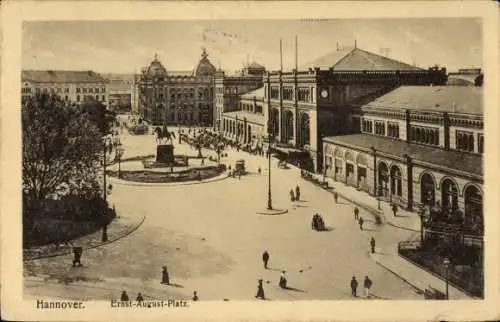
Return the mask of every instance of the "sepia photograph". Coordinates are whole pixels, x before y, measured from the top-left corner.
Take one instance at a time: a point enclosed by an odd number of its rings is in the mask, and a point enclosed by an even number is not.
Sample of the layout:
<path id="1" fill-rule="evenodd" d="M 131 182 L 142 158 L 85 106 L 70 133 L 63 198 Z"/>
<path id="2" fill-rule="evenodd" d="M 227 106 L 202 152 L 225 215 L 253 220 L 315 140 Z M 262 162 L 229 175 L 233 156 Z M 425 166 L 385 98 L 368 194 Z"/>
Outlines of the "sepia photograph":
<path id="1" fill-rule="evenodd" d="M 35 311 L 86 310 L 87 302 L 103 301 L 109 310 L 147 308 L 191 309 L 199 303 L 339 301 L 354 305 L 405 300 L 431 304 L 460 300 L 484 301 L 487 295 L 485 281 L 498 282 L 485 278 L 486 221 L 485 186 L 485 167 L 486 143 L 497 138 L 485 134 L 487 69 L 485 48 L 483 17 L 299 17 L 258 17 L 234 19 L 226 18 L 98 19 L 35 19 L 21 21 L 16 93 L 15 120 L 2 119 L 2 144 L 7 140 L 4 122 L 17 122 L 19 142 L 8 142 L 19 151 L 19 177 L 14 177 L 19 213 L 21 299 Z M 8 175 L 3 165 L 2 180 Z"/>

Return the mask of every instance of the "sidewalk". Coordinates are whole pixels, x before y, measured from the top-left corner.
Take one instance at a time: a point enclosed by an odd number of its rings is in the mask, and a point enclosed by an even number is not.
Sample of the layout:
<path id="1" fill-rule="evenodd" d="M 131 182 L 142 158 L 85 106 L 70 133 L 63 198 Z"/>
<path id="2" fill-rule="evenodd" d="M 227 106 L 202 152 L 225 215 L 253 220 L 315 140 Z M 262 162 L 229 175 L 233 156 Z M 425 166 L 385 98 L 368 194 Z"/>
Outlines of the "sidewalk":
<path id="1" fill-rule="evenodd" d="M 380 212 L 378 209 L 378 200 L 364 192 L 338 182 L 333 181 L 330 177 L 324 180 L 327 181 L 330 187 L 333 187 L 340 197 L 361 207 L 374 214 L 382 214 L 384 222 L 394 227 L 414 232 L 420 232 L 420 219 L 418 214 L 410 212 L 400 208 L 398 210 L 397 216 L 394 216 L 390 204 L 380 200 Z M 412 263 L 399 256 L 397 249 L 397 243 L 389 249 L 379 250 L 378 248 L 376 253 L 370 255 L 376 262 L 418 290 L 423 294 L 424 290 L 431 286 L 435 289 L 445 293 L 445 281 L 424 270 Z M 468 295 L 450 285 L 449 286 L 449 299 L 471 299 Z"/>
<path id="2" fill-rule="evenodd" d="M 61 245 L 50 244 L 26 249 L 23 249 L 23 259 L 24 261 L 50 257 L 53 257 L 71 254 L 72 252 L 72 245 L 83 247 L 83 249 L 88 249 L 111 243 L 120 239 L 130 234 L 140 227 L 145 220 L 145 216 L 133 218 L 127 217 L 117 216 L 108 226 L 107 232 L 108 236 L 108 241 L 104 242 L 101 240 L 102 236 L 102 229 L 88 235 L 80 237 L 71 241 L 71 245 L 67 244 Z"/>
<path id="3" fill-rule="evenodd" d="M 445 293 L 446 284 L 444 280 L 442 280 L 404 259 L 397 254 L 397 251 L 394 246 L 394 249 L 381 251 L 377 249 L 375 254 L 370 254 L 371 258 L 375 260 L 380 265 L 399 277 L 407 283 L 421 292 L 423 297 L 425 289 L 429 288 L 429 286 L 444 293 Z M 449 300 L 462 299 L 471 299 L 471 297 L 449 284 Z"/>
<path id="4" fill-rule="evenodd" d="M 331 188 L 333 187 L 340 197 L 361 207 L 372 213 L 381 214 L 385 223 L 398 228 L 420 233 L 420 219 L 417 213 L 407 211 L 399 207 L 398 208 L 397 216 L 394 216 L 390 204 L 384 201 L 380 201 L 380 206 L 381 210 L 378 210 L 378 202 L 376 198 L 363 191 L 359 191 L 353 187 L 345 185 L 341 182 L 337 182 L 330 178 L 325 178 Z"/>

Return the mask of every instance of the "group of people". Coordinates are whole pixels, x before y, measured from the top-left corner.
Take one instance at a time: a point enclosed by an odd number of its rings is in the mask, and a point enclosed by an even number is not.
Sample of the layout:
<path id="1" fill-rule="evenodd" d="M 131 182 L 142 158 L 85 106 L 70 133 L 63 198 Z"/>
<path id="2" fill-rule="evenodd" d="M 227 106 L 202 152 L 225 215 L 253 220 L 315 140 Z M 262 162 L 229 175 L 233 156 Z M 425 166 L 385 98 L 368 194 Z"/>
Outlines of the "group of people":
<path id="1" fill-rule="evenodd" d="M 263 284 L 263 279 L 259 279 L 258 281 L 257 292 L 255 296 L 255 298 L 263 299 L 264 301 L 265 297 L 265 294 Z M 287 282 L 286 271 L 284 270 L 283 269 L 278 282 L 278 286 L 283 289 L 287 289 Z M 267 250 L 265 250 L 262 255 L 262 259 L 264 267 L 264 269 L 268 269 L 268 265 L 270 258 L 270 256 Z"/>
<path id="2" fill-rule="evenodd" d="M 367 298 L 371 297 L 370 296 L 370 288 L 372 287 L 373 283 L 369 277 L 367 276 L 366 275 L 363 283 L 364 295 Z M 353 276 L 351 280 L 350 287 L 351 285 L 351 295 L 355 297 L 357 297 L 358 281 L 357 281 L 355 276 Z"/>
<path id="3" fill-rule="evenodd" d="M 300 189 L 298 185 L 297 185 L 295 189 L 295 192 L 292 188 L 289 193 L 290 193 L 290 198 L 292 202 L 296 201 L 300 201 Z"/>

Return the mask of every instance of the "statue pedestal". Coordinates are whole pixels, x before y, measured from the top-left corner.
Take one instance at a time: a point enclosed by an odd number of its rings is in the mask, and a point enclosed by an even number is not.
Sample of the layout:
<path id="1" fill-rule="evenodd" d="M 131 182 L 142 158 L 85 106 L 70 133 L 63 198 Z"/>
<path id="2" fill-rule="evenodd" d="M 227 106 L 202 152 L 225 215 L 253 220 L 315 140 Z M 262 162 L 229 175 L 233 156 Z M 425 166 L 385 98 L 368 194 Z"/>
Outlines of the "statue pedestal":
<path id="1" fill-rule="evenodd" d="M 157 145 L 156 162 L 158 163 L 173 164 L 175 160 L 174 159 L 174 149 L 173 145 L 169 144 L 167 145 Z"/>

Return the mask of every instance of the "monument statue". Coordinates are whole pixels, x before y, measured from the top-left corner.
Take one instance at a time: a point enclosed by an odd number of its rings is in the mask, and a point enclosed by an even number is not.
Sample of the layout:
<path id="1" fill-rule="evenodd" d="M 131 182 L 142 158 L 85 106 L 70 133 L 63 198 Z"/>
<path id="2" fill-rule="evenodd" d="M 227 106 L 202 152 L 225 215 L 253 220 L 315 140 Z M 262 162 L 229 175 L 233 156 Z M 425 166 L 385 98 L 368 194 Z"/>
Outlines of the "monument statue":
<path id="1" fill-rule="evenodd" d="M 156 162 L 171 165 L 174 163 L 173 143 L 173 139 L 175 139 L 175 135 L 174 132 L 169 132 L 166 126 L 163 126 L 163 128 L 159 127 L 155 127 L 154 133 L 156 134 L 157 148 Z"/>

